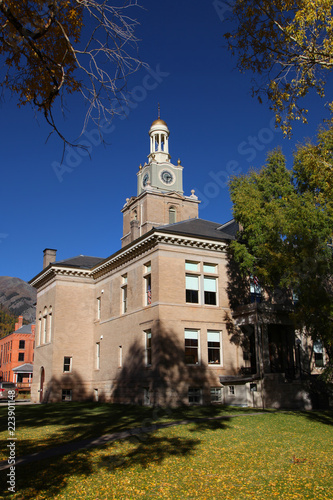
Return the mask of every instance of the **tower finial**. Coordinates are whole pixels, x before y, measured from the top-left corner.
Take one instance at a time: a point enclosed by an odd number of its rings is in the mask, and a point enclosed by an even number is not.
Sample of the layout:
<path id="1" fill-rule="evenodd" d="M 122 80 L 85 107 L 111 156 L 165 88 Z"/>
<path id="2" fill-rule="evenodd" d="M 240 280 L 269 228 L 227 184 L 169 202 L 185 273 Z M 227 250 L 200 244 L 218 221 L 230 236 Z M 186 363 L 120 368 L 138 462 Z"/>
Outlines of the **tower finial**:
<path id="1" fill-rule="evenodd" d="M 158 119 L 160 119 L 160 103 L 158 103 Z"/>

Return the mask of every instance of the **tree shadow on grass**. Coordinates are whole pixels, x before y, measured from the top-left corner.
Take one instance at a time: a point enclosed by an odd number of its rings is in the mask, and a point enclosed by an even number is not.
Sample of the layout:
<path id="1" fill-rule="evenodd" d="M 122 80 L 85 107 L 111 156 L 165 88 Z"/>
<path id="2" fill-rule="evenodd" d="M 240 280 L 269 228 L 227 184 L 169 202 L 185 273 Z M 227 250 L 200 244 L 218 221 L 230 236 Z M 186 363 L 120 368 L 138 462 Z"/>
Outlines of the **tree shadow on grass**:
<path id="1" fill-rule="evenodd" d="M 64 490 L 68 485 L 73 477 L 76 488 L 87 478 L 102 471 L 106 479 L 118 470 L 125 470 L 136 467 L 145 469 L 152 465 L 159 465 L 166 459 L 170 457 L 178 457 L 191 456 L 195 451 L 202 441 L 199 437 L 191 438 L 184 436 L 184 432 L 180 432 L 179 435 L 172 434 L 156 435 L 148 433 L 140 435 L 134 435 L 127 439 L 108 444 L 101 447 L 76 452 L 63 456 L 21 466 L 16 468 L 16 490 L 19 494 L 18 499 L 31 500 L 37 497 L 44 498 L 53 498 Z M 5 494 L 5 488 L 0 490 L 0 494 Z M 217 422 L 213 422 L 214 427 Z"/>
<path id="2" fill-rule="evenodd" d="M 199 389 L 204 403 L 210 403 L 210 387 L 216 385 L 216 381 L 206 364 L 189 361 L 184 350 L 184 341 L 173 332 L 162 327 L 160 322 L 155 322 L 152 329 L 152 363 L 147 366 L 144 349 L 140 342 L 135 342 L 130 346 L 117 380 L 113 382 L 113 398 L 119 404 L 111 404 L 91 402 L 79 403 L 53 403 L 27 408 L 17 413 L 17 428 L 41 428 L 46 425 L 50 427 L 50 434 L 45 434 L 45 438 L 36 436 L 37 444 L 34 443 L 34 437 L 21 441 L 18 445 L 17 457 L 68 442 L 82 440 L 135 427 L 144 427 L 146 431 L 140 434 L 132 434 L 129 448 L 126 440 L 122 446 L 109 445 L 117 452 L 111 454 L 112 459 L 104 458 L 100 460 L 99 466 L 125 468 L 138 465 L 148 467 L 149 463 L 161 463 L 166 457 L 190 456 L 202 440 L 194 434 L 210 430 L 223 430 L 228 425 L 226 420 L 213 419 L 220 414 L 220 408 L 212 406 L 186 406 L 184 403 L 189 401 L 189 387 Z M 22 490 L 25 499 L 36 498 L 36 493 L 47 494 L 46 498 L 52 498 L 67 485 L 70 477 L 77 476 L 90 476 L 96 472 L 96 457 L 104 447 L 96 448 L 73 453 L 17 467 L 17 491 Z M 191 437 L 185 436 L 183 432 L 166 434 L 154 434 L 160 425 L 167 427 L 169 421 L 190 420 Z M 59 391 L 64 383 L 70 388 L 70 381 L 54 381 L 52 386 L 54 391 Z M 82 387 L 82 381 L 75 379 L 76 387 Z M 122 404 L 131 402 L 137 405 Z M 143 406 L 144 402 L 152 406 Z"/>
<path id="3" fill-rule="evenodd" d="M 333 410 L 326 410 L 322 411 L 316 410 L 318 411 L 303 411 L 297 412 L 297 415 L 304 416 L 309 420 L 315 422 L 316 422 L 327 425 L 333 425 Z"/>
<path id="4" fill-rule="evenodd" d="M 18 500 L 32 500 L 38 497 L 47 499 L 53 498 L 60 493 L 67 485 L 70 478 L 75 476 L 82 477 L 90 476 L 93 472 L 93 466 L 87 450 L 67 455 L 57 458 L 45 460 L 37 465 L 33 463 L 18 467 L 16 467 L 15 476 L 15 490 L 17 494 L 14 498 Z M 2 484 L 0 488 L 0 494 L 4 496 L 8 486 Z"/>

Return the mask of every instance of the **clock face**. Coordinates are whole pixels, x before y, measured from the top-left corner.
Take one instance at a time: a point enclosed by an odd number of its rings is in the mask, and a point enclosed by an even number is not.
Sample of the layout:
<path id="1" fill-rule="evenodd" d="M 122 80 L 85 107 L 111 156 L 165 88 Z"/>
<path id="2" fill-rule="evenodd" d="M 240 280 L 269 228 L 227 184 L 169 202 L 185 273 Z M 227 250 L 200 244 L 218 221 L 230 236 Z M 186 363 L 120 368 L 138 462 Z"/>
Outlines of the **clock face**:
<path id="1" fill-rule="evenodd" d="M 160 177 L 162 181 L 162 182 L 168 185 L 172 184 L 174 182 L 174 178 L 173 174 L 169 171 L 168 170 L 164 170 L 160 173 Z"/>
<path id="2" fill-rule="evenodd" d="M 143 176 L 142 183 L 143 187 L 146 187 L 149 180 L 149 174 L 147 173 Z"/>

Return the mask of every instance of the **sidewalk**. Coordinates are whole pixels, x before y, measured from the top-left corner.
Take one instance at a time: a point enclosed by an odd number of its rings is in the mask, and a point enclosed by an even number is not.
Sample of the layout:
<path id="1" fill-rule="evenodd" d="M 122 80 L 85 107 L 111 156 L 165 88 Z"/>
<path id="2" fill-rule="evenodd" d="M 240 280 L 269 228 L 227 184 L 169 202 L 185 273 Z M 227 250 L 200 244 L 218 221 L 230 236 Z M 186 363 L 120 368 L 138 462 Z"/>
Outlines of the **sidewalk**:
<path id="1" fill-rule="evenodd" d="M 206 421 L 227 420 L 231 418 L 266 414 L 264 412 L 257 412 L 253 413 L 247 413 L 236 415 L 223 416 L 192 419 L 160 424 L 155 424 L 150 426 L 131 429 L 103 435 L 101 436 L 73 442 L 56 447 L 48 449 L 21 457 L 17 458 L 15 462 L 15 467 L 21 465 L 47 459 L 61 455 L 63 455 L 82 449 L 87 449 L 93 447 L 105 445 L 107 443 L 128 438 L 134 436 L 139 436 L 143 434 L 150 433 L 160 429 L 174 426 L 185 425 L 192 423 L 198 423 Z M 9 468 L 8 460 L 0 462 L 0 470 L 5 470 Z"/>

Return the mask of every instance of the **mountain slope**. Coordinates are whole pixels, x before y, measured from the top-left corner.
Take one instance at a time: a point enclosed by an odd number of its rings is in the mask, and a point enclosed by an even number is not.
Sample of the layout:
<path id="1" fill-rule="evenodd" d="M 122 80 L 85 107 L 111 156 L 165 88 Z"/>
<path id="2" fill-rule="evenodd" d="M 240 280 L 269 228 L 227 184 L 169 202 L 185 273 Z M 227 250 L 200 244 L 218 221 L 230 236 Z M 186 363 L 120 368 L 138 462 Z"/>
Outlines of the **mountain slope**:
<path id="1" fill-rule="evenodd" d="M 24 319 L 30 322 L 34 322 L 36 311 L 35 307 L 36 299 L 36 290 L 30 285 L 24 281 L 18 278 L 5 276 L 0 276 L 0 305 L 7 309 L 16 316 L 22 315 Z"/>

